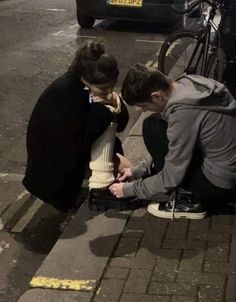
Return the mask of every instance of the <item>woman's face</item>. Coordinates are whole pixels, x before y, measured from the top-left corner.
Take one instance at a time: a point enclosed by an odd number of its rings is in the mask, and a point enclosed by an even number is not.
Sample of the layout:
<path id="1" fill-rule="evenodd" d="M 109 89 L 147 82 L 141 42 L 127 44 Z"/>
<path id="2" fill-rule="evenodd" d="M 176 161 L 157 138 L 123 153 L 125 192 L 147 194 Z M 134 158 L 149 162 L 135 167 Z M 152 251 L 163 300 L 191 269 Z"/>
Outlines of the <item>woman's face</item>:
<path id="1" fill-rule="evenodd" d="M 116 81 L 112 81 L 108 83 L 104 84 L 91 84 L 83 80 L 82 80 L 87 87 L 88 87 L 90 92 L 93 97 L 106 98 L 108 94 L 112 93 L 114 87 L 116 83 Z"/>

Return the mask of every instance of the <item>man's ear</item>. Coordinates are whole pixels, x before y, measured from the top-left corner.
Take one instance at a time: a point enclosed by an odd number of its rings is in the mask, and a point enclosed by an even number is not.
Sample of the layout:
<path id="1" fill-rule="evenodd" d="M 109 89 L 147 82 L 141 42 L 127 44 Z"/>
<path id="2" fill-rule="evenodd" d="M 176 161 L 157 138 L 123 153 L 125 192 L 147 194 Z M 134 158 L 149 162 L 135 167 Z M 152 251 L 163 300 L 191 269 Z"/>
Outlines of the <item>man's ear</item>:
<path id="1" fill-rule="evenodd" d="M 155 102 L 159 103 L 160 99 L 161 99 L 161 95 L 160 91 L 155 91 L 151 93 L 151 97 L 153 102 Z"/>

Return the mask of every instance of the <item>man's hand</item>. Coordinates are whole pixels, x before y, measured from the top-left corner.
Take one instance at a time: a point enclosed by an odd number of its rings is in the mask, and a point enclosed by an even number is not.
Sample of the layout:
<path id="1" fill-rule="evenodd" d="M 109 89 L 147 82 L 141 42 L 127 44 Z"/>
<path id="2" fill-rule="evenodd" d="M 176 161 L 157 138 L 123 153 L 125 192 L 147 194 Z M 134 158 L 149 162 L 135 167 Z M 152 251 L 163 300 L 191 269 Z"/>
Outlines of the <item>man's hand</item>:
<path id="1" fill-rule="evenodd" d="M 123 187 L 124 183 L 116 183 L 112 184 L 109 188 L 111 193 L 118 198 L 123 198 L 124 196 L 123 191 Z"/>
<path id="2" fill-rule="evenodd" d="M 130 160 L 124 156 L 119 153 L 116 153 L 117 158 L 118 156 L 119 162 L 119 166 L 118 168 L 120 173 L 124 168 L 132 168 L 133 166 Z"/>
<path id="3" fill-rule="evenodd" d="M 121 181 L 131 180 L 133 175 L 132 174 L 131 168 L 125 168 L 121 170 L 120 174 L 117 178 L 117 180 L 123 182 Z"/>

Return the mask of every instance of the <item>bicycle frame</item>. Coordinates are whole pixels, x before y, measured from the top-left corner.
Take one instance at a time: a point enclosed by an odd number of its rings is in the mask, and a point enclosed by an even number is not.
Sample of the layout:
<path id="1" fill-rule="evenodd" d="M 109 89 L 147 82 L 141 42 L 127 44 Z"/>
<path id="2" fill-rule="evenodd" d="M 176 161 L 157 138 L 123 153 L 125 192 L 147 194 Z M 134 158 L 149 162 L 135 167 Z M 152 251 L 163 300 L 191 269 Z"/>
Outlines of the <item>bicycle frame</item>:
<path id="1" fill-rule="evenodd" d="M 211 29 L 212 27 L 217 35 L 214 37 L 214 41 L 213 45 L 220 42 L 219 35 L 219 28 L 215 22 L 213 20 L 216 14 L 216 11 L 219 5 L 220 4 L 216 4 L 212 3 L 211 5 L 211 9 L 208 15 L 205 19 L 206 23 L 203 29 L 196 35 L 198 41 L 189 61 L 188 65 L 185 71 L 188 74 L 192 73 L 196 73 L 196 71 L 197 67 L 200 62 L 201 58 L 202 59 L 202 63 L 200 71 L 200 75 L 205 76 L 206 76 L 206 70 L 207 66 L 209 49 L 211 33 Z M 193 62 L 196 58 L 197 52 L 198 54 L 198 56 L 194 67 L 192 66 Z M 198 52 L 199 51 L 200 47 L 202 47 L 199 53 Z"/>
<path id="2" fill-rule="evenodd" d="M 197 5 L 202 5 L 206 2 L 209 6 L 203 15 L 205 20 L 201 27 L 197 29 L 186 28 L 170 34 L 164 42 L 160 50 L 158 61 L 160 70 L 164 73 L 175 78 L 182 74 L 196 74 L 207 77 L 213 78 L 219 81 L 223 80 L 223 75 L 225 68 L 225 63 L 226 63 L 223 45 L 222 46 L 221 35 L 222 17 L 224 17 L 224 4 L 223 0 L 197 0 L 189 9 L 178 13 L 189 13 Z M 216 10 L 220 10 L 220 22 L 216 21 L 217 14 Z"/>

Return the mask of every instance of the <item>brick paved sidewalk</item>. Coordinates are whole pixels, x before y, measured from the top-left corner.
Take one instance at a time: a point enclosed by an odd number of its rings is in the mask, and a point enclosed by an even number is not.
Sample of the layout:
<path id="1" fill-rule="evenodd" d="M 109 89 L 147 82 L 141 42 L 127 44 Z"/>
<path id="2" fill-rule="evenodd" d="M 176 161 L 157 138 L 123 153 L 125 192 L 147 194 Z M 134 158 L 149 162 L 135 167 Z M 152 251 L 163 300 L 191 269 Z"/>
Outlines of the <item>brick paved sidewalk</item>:
<path id="1" fill-rule="evenodd" d="M 195 302 L 199 301 L 216 302 L 220 301 L 235 302 L 236 298 L 236 217 L 224 215 L 214 216 L 201 221 L 193 221 L 181 220 L 171 221 L 154 217 L 147 213 L 145 209 L 138 209 L 133 212 L 121 236 L 116 249 L 107 266 L 93 302 L 140 302 Z M 99 238 L 100 243 L 108 238 Z"/>
<path id="2" fill-rule="evenodd" d="M 146 209 L 139 209 L 134 211 L 128 220 L 115 250 L 107 265 L 97 291 L 94 297 L 93 302 L 187 302 L 236 302 L 236 215 L 215 215 L 200 221 L 178 220 L 172 221 L 155 217 L 146 212 Z M 130 133 L 124 144 L 125 154 L 135 162 L 139 162 L 146 152 L 141 133 L 142 121 L 148 115 L 144 113 L 140 118 Z M 98 237 L 96 244 L 101 244 L 110 238 Z"/>

